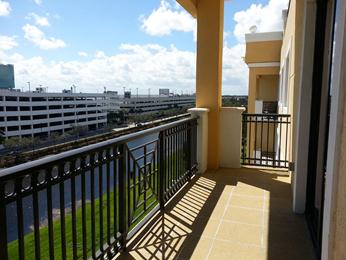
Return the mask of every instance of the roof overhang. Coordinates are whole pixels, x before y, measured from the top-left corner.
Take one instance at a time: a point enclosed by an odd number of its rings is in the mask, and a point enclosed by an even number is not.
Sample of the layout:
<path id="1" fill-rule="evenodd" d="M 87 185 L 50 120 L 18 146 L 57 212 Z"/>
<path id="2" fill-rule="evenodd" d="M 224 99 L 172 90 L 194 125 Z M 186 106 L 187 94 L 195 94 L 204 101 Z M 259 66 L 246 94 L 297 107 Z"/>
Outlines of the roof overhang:
<path id="1" fill-rule="evenodd" d="M 266 32 L 264 33 L 253 33 L 245 34 L 245 39 L 246 43 L 252 42 L 256 42 L 275 41 L 279 41 L 283 39 L 283 32 Z"/>
<path id="2" fill-rule="evenodd" d="M 181 6 L 195 18 L 197 18 L 197 0 L 176 0 Z"/>

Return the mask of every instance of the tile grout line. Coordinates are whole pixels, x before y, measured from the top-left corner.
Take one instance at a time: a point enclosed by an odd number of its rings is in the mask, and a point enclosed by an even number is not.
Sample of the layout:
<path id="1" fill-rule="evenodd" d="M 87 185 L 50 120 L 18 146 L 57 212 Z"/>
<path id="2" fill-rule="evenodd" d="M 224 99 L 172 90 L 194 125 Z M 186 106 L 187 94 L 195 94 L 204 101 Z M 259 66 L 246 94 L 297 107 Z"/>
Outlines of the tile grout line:
<path id="1" fill-rule="evenodd" d="M 212 243 L 210 248 L 206 257 L 206 259 L 210 259 L 209 258 L 210 255 L 215 242 L 216 236 L 219 231 L 221 226 L 222 220 L 224 217 L 226 213 L 227 209 L 232 197 L 234 189 L 236 188 L 234 187 L 233 187 L 231 192 L 228 198 L 227 203 L 227 204 L 221 217 L 217 228 L 214 236 L 213 237 Z"/>
<path id="2" fill-rule="evenodd" d="M 265 190 L 263 190 L 263 197 L 262 216 L 263 217 L 262 222 L 262 239 L 261 243 L 263 249 L 264 248 L 264 244 L 265 228 L 265 203 L 266 205 L 265 196 Z"/>
<path id="3" fill-rule="evenodd" d="M 237 208 L 249 210 L 258 211 L 262 212 L 266 210 L 264 209 L 262 205 L 262 208 L 258 208 L 248 207 L 240 206 L 230 205 L 226 207 L 231 208 Z"/>

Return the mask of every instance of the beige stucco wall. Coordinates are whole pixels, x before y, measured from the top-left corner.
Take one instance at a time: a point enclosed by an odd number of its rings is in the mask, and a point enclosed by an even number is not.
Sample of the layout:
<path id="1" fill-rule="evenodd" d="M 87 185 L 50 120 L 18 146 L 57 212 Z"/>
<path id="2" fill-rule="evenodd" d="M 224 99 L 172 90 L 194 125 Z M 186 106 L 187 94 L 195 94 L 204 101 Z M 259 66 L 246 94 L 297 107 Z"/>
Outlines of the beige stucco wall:
<path id="1" fill-rule="evenodd" d="M 255 113 L 255 102 L 257 98 L 258 95 L 257 90 L 258 80 L 260 76 L 274 75 L 279 75 L 279 67 L 253 67 L 249 69 L 249 82 L 248 103 L 248 113 Z"/>
<path id="2" fill-rule="evenodd" d="M 258 79 L 257 92 L 257 100 L 270 101 L 277 101 L 278 99 L 279 78 L 279 75 L 260 75 Z"/>
<path id="3" fill-rule="evenodd" d="M 282 67 L 287 57 L 289 57 L 289 72 L 288 86 L 289 91 L 288 94 L 289 98 L 288 107 L 288 112 L 291 116 L 291 125 L 292 129 L 291 133 L 289 137 L 289 141 L 292 145 L 289 147 L 289 151 L 288 156 L 290 161 L 294 161 L 293 154 L 295 150 L 296 143 L 295 143 L 297 131 L 296 126 L 297 115 L 298 107 L 297 108 L 298 100 L 299 88 L 301 79 L 300 75 L 301 67 L 301 62 L 302 48 L 303 44 L 302 41 L 304 9 L 304 1 L 300 1 L 292 0 L 290 4 L 290 9 L 288 15 L 286 27 L 284 34 L 283 43 L 281 51 L 281 67 Z"/>
<path id="4" fill-rule="evenodd" d="M 246 43 L 246 49 L 245 62 L 248 63 L 272 62 L 279 62 L 280 60 L 280 56 L 282 43 L 281 39 L 276 41 L 268 41 L 254 42 L 250 42 Z"/>
<path id="5" fill-rule="evenodd" d="M 270 101 L 274 101 L 277 99 L 273 96 L 277 96 L 279 83 L 278 83 L 279 67 L 269 67 L 264 64 L 267 63 L 280 62 L 281 52 L 282 40 L 270 40 L 266 41 L 246 42 L 246 48 L 245 61 L 249 66 L 249 78 L 248 101 L 248 113 L 255 113 L 255 101 L 259 99 L 259 100 Z M 256 64 L 257 65 L 254 67 L 250 65 Z M 263 66 L 259 65 L 263 62 Z M 276 86 L 276 90 L 272 89 Z"/>
<path id="6" fill-rule="evenodd" d="M 343 117 L 343 122 L 341 142 L 341 148 L 339 161 L 338 174 L 336 177 L 337 188 L 335 191 L 335 200 L 334 213 L 332 217 L 332 221 L 333 225 L 331 234 L 333 235 L 333 230 L 335 231 L 334 236 L 332 241 L 333 245 L 332 244 L 333 259 L 345 259 L 346 247 L 346 108 L 346 99 L 345 97 Z M 346 82 L 344 82 L 345 87 Z"/>
<path id="7" fill-rule="evenodd" d="M 229 107 L 222 107 L 220 110 L 220 130 L 219 134 L 220 142 L 219 152 L 220 156 L 220 167 L 231 168 L 240 168 L 241 149 L 242 133 L 242 114 L 245 110 L 245 108 Z"/>
<path id="8" fill-rule="evenodd" d="M 344 88 L 338 93 L 342 101 L 342 94 L 343 96 L 343 107 L 340 108 L 340 121 L 341 129 L 340 152 L 336 152 L 336 156 L 339 156 L 338 160 L 339 162 L 337 169 L 332 192 L 333 192 L 332 198 L 334 198 L 331 204 L 331 220 L 330 241 L 332 256 L 332 258 L 336 260 L 341 259 L 345 259 L 346 253 L 346 93 L 345 89 L 346 83 L 346 76 L 345 72 L 346 62 L 346 26 L 340 27 L 339 34 L 343 27 L 343 44 L 341 50 L 336 50 L 338 55 L 340 55 L 340 65 L 341 69 L 340 82 L 340 88 Z M 346 4 L 344 4 L 344 8 L 346 9 Z"/>

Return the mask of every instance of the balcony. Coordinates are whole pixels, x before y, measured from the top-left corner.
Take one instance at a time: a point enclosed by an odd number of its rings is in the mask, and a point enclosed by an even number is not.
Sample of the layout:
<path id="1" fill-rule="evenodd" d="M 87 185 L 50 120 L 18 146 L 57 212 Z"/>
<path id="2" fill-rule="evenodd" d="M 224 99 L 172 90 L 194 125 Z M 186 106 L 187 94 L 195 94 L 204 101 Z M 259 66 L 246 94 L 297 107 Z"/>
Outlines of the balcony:
<path id="1" fill-rule="evenodd" d="M 279 257 L 313 259 L 314 255 L 304 218 L 292 213 L 290 177 L 287 170 L 249 168 L 209 170 L 205 172 L 205 138 L 207 110 L 192 110 L 192 115 L 176 121 L 102 142 L 5 169 L 0 172 L 0 221 L 2 228 L 0 235 L 0 259 L 124 259 L 161 259 L 174 258 L 181 259 L 200 258 L 275 259 Z M 241 116 L 232 116 L 234 120 L 225 120 L 232 124 L 233 134 L 228 133 L 223 156 L 230 161 L 234 160 L 239 164 L 241 156 Z M 235 140 L 231 147 L 226 143 Z M 235 109 L 236 115 L 240 115 L 239 110 Z M 234 152 L 228 154 L 227 148 Z M 228 109 L 225 116 L 232 112 Z"/>

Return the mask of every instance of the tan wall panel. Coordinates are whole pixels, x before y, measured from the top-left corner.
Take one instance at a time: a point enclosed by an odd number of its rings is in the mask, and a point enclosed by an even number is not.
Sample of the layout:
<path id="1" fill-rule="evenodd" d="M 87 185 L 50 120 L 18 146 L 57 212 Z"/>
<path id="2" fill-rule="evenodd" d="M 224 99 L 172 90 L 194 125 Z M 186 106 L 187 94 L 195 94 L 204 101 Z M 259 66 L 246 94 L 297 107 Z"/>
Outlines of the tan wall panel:
<path id="1" fill-rule="evenodd" d="M 280 62 L 281 51 L 282 41 L 280 40 L 278 41 L 272 41 L 254 42 L 250 42 L 246 44 L 246 51 L 245 62 L 248 63 L 272 62 Z"/>
<path id="2" fill-rule="evenodd" d="M 248 113 L 255 113 L 255 103 L 257 95 L 258 76 L 271 75 L 279 75 L 279 67 L 265 67 L 259 68 L 261 67 L 257 68 L 250 68 L 249 71 L 249 89 L 248 94 L 249 92 L 248 101 Z"/>
<path id="3" fill-rule="evenodd" d="M 344 259 L 346 251 L 346 110 L 345 112 L 346 104 L 346 97 L 345 99 L 344 110 L 343 127 L 341 141 L 340 162 L 338 172 L 337 181 L 336 202 L 334 224 L 335 236 L 333 240 L 334 242 L 334 246 L 333 250 L 334 254 L 333 259 Z"/>
<path id="4" fill-rule="evenodd" d="M 295 144 L 297 131 L 296 127 L 296 123 L 298 108 L 298 102 L 299 88 L 301 79 L 300 75 L 301 67 L 301 59 L 303 44 L 302 40 L 303 36 L 303 30 L 302 26 L 304 14 L 304 2 L 300 1 L 292 0 L 290 6 L 289 14 L 287 20 L 287 25 L 284 34 L 283 43 L 281 53 L 281 63 L 285 62 L 288 52 L 289 62 L 289 78 L 288 82 L 289 88 L 289 97 L 288 112 L 291 116 L 291 128 L 292 130 L 288 140 L 291 145 L 288 155 L 290 161 L 293 161 L 293 151 L 295 151 L 296 142 Z"/>
<path id="5" fill-rule="evenodd" d="M 260 75 L 258 79 L 257 92 L 257 100 L 270 101 L 277 101 L 278 99 L 279 79 L 279 75 Z"/>

